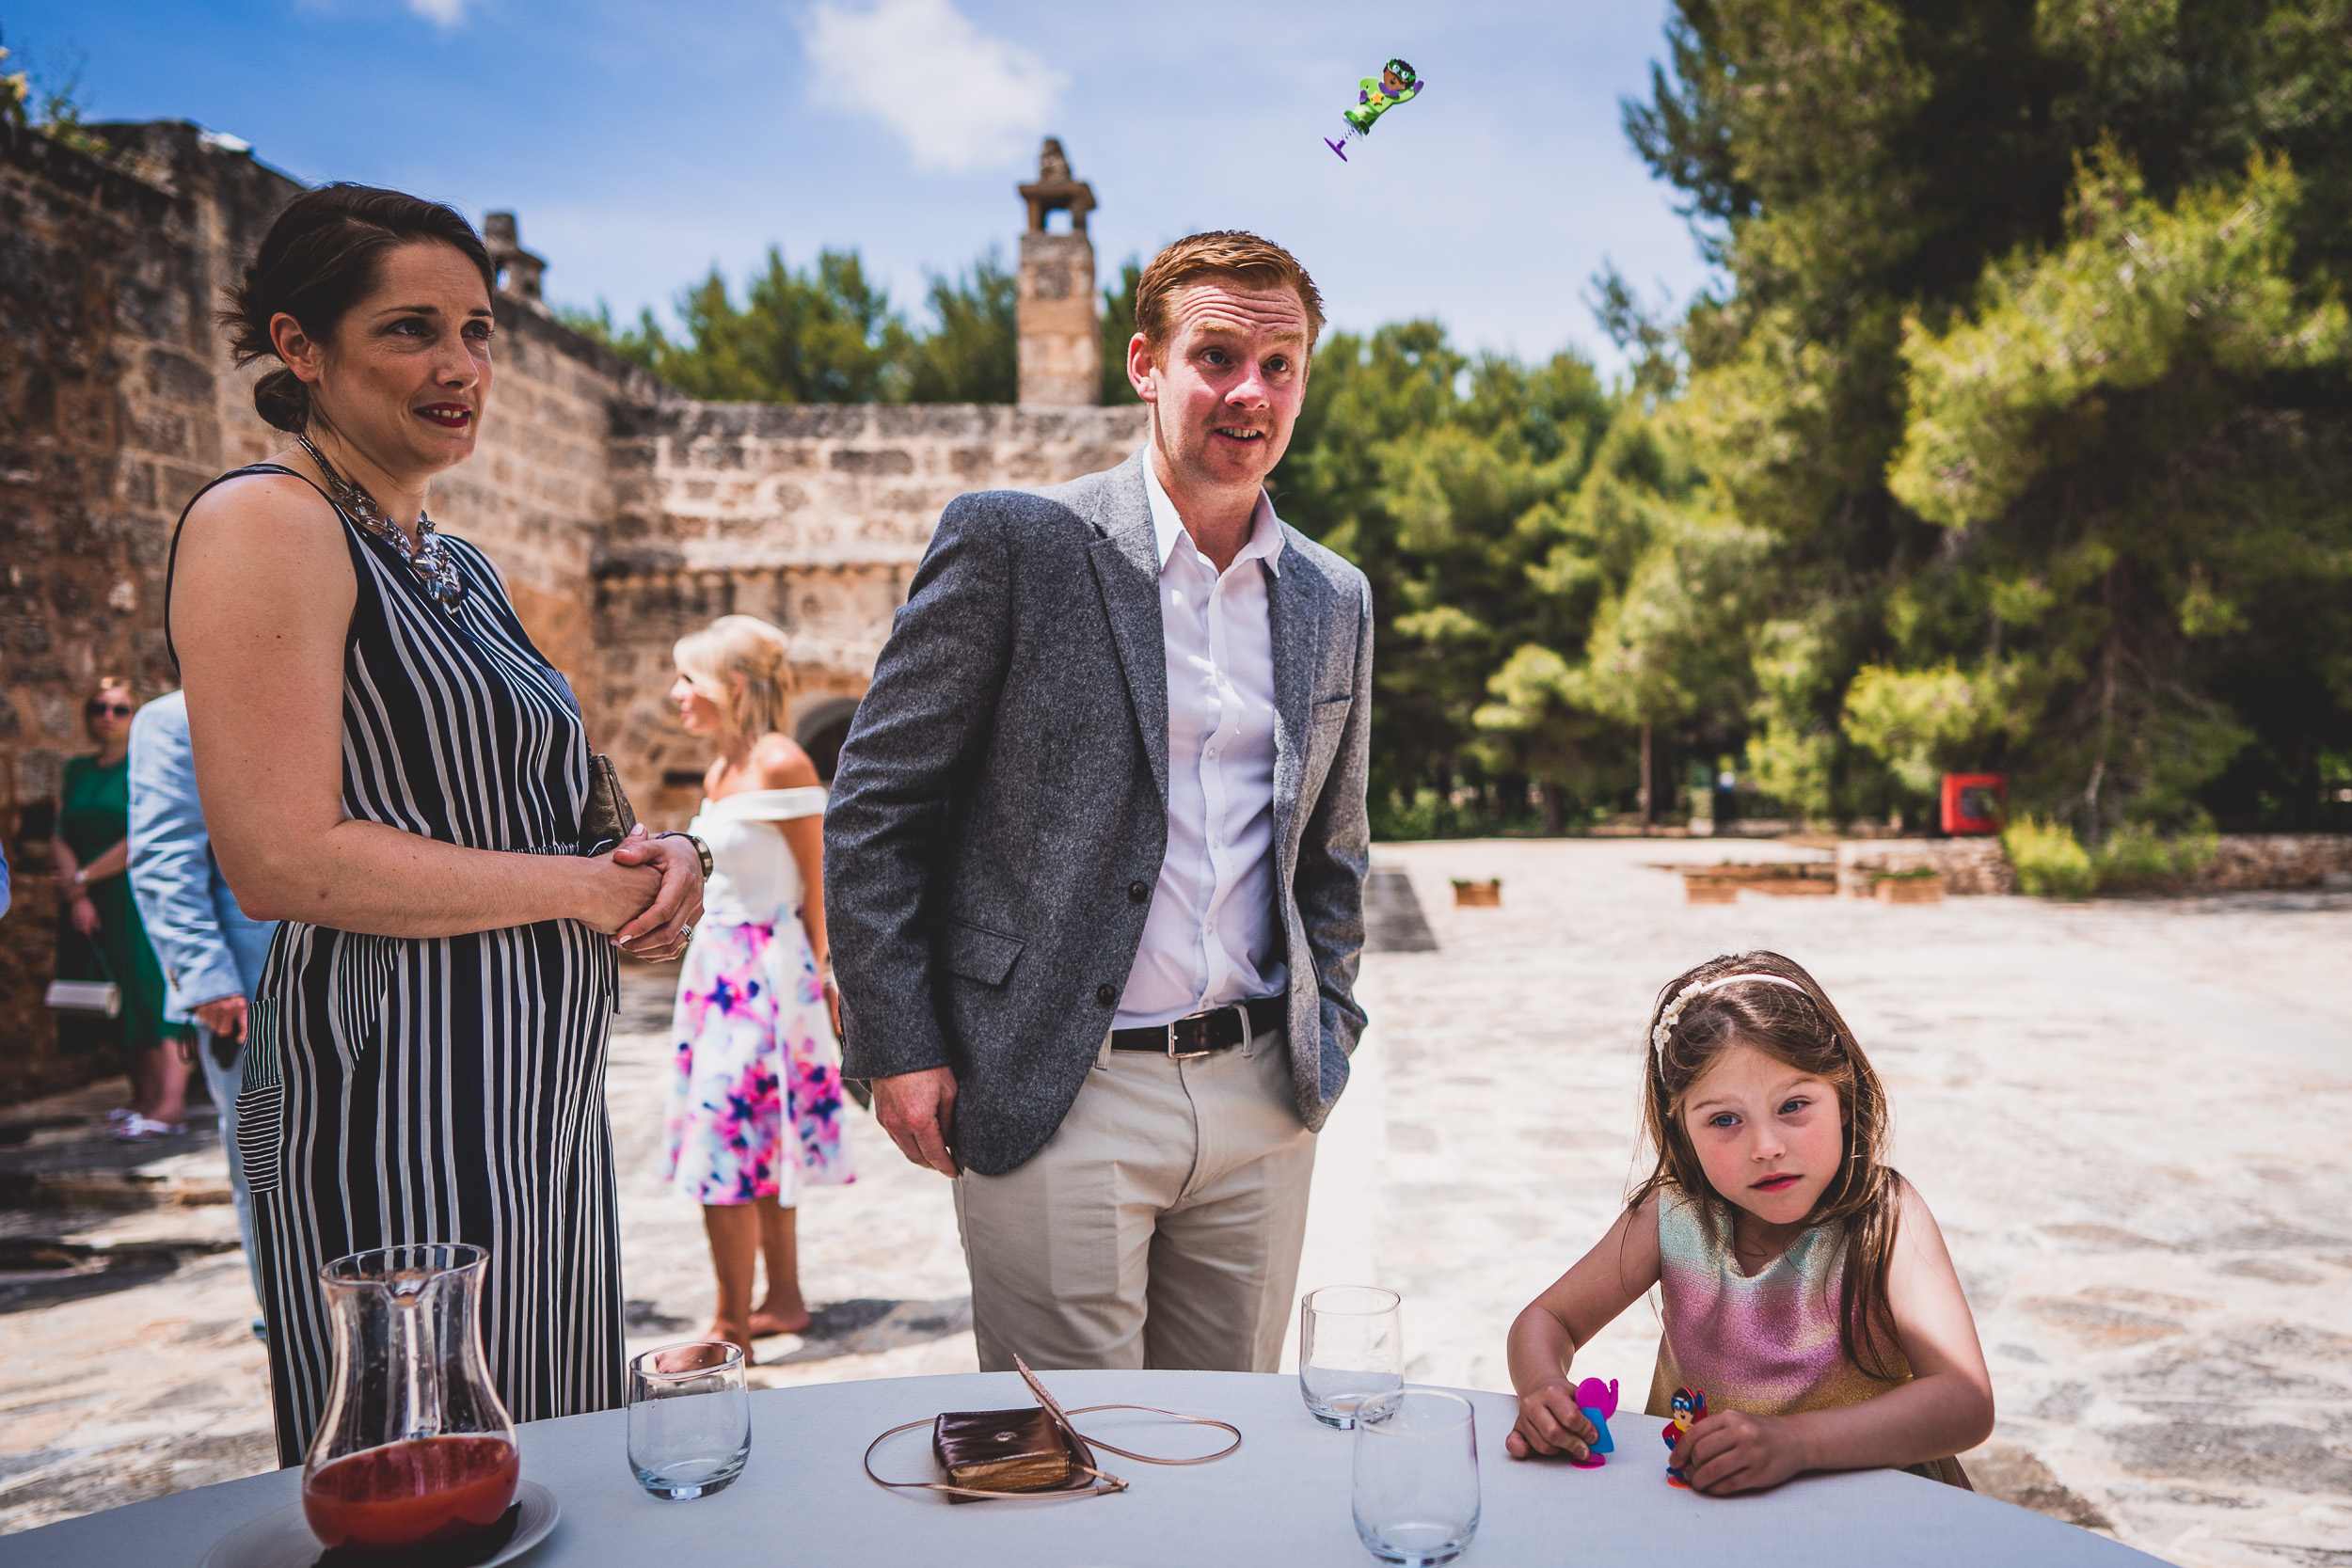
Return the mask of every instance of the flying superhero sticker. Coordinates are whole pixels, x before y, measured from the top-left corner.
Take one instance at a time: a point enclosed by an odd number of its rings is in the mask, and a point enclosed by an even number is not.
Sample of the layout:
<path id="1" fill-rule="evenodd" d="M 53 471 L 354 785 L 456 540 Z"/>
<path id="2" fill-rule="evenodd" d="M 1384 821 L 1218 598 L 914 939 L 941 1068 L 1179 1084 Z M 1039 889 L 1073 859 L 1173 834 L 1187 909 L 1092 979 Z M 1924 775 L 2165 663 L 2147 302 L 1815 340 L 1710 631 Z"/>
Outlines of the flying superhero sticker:
<path id="1" fill-rule="evenodd" d="M 1383 114 L 1417 97 L 1426 85 L 1409 63 L 1398 57 L 1388 60 L 1379 77 L 1361 78 L 1358 104 L 1343 111 L 1343 118 L 1351 128 L 1343 139 L 1324 138 L 1326 144 L 1345 162 L 1345 140 L 1364 138 Z"/>

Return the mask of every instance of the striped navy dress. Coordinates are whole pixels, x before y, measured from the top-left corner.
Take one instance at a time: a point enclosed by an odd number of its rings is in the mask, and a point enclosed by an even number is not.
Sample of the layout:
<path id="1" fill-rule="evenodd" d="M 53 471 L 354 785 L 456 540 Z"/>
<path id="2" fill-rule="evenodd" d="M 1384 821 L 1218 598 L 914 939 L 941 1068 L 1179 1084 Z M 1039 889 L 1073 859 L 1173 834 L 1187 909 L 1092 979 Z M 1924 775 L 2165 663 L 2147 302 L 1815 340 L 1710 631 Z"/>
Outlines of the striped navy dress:
<path id="1" fill-rule="evenodd" d="M 236 1124 L 252 1192 L 280 1464 L 300 1464 L 328 1396 L 334 1346 L 318 1269 L 345 1253 L 411 1242 L 468 1242 L 489 1251 L 482 1332 L 495 1385 L 517 1422 L 603 1409 L 622 1403 L 622 1312 L 613 1168 L 603 1085 L 617 966 L 610 941 L 578 921 L 555 920 L 461 936 L 416 940 L 356 934 L 289 921 L 278 928 L 253 1008 Z M 350 816 L 473 849 L 572 854 L 588 776 L 584 730 L 569 686 L 531 643 L 486 557 L 468 543 L 443 536 L 468 589 L 454 612 L 434 603 L 392 546 L 342 516 L 358 591 L 343 663 L 343 805 Z"/>

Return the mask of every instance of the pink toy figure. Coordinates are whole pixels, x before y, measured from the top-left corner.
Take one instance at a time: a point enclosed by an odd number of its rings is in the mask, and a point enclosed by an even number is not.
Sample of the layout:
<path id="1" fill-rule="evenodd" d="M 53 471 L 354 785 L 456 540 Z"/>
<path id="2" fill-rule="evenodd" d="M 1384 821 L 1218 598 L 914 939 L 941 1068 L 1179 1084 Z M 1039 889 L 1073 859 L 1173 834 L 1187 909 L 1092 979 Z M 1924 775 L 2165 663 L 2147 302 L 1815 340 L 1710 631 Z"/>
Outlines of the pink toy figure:
<path id="1" fill-rule="evenodd" d="M 1704 1391 L 1679 1386 L 1672 1397 L 1670 1424 L 1661 1431 L 1661 1436 L 1670 1453 L 1666 1475 L 1669 1484 L 1677 1488 L 1690 1489 L 1690 1483 L 1681 1471 L 1673 1465 L 1671 1457 L 1682 1435 L 1706 1418 L 1707 1413 Z"/>
<path id="2" fill-rule="evenodd" d="M 1604 1386 L 1597 1378 L 1586 1378 L 1578 1386 L 1575 1398 L 1581 1413 L 1594 1424 L 1597 1434 L 1584 1458 L 1570 1461 L 1577 1467 L 1599 1467 L 1606 1463 L 1604 1455 L 1613 1451 L 1613 1443 L 1607 1420 L 1617 1412 L 1619 1398 L 1619 1384 L 1613 1379 Z"/>

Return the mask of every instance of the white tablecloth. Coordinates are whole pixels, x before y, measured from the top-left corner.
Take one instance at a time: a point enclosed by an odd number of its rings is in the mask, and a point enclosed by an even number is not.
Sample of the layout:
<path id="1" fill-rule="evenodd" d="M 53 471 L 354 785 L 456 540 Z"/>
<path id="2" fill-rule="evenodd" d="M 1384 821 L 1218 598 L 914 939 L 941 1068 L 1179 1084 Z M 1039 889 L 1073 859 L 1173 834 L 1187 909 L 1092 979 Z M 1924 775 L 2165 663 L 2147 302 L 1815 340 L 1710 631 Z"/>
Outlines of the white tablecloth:
<path id="1" fill-rule="evenodd" d="M 883 1429 L 947 1410 L 1014 1408 L 1035 1403 L 1010 1373 L 867 1381 L 766 1391 L 752 1396 L 754 1439 L 746 1473 L 725 1493 L 690 1503 L 657 1502 L 638 1488 L 627 1465 L 625 1416 L 617 1410 L 520 1427 L 524 1476 L 552 1490 L 564 1513 L 551 1538 L 521 1560 L 524 1567 L 785 1568 L 800 1563 L 921 1568 L 1076 1568 L 1270 1564 L 1287 1568 L 1364 1568 L 1374 1560 L 1353 1533 L 1348 1492 L 1353 1434 L 1321 1427 L 1303 1410 L 1295 1378 L 1223 1372 L 1046 1372 L 1046 1382 L 1067 1406 L 1130 1402 L 1229 1420 L 1246 1434 L 1241 1450 L 1215 1464 L 1177 1469 L 1100 1456 L 1132 1489 L 1119 1496 L 1057 1502 L 989 1502 L 951 1507 L 934 1494 L 886 1493 L 864 1478 L 859 1456 Z M 1600 1470 L 1509 1460 L 1502 1448 L 1516 1402 L 1502 1394 L 1474 1393 L 1484 1518 L 1463 1565 L 1737 1561 L 1744 1568 L 2032 1563 L 2045 1568 L 2156 1561 L 2099 1536 L 2003 1503 L 1894 1471 L 1804 1477 L 1769 1494 L 1717 1500 L 1668 1486 L 1659 1419 L 1623 1411 L 1612 1423 L 1618 1450 Z M 195 1568 L 223 1534 L 297 1499 L 297 1470 L 197 1489 L 0 1539 L 0 1563 L 11 1568 Z M 1207 1452 L 1228 1439 L 1213 1431 L 1118 1412 L 1078 1418 L 1080 1427 L 1138 1452 Z M 876 1468 L 892 1479 L 937 1479 L 921 1431 L 885 1444 Z"/>

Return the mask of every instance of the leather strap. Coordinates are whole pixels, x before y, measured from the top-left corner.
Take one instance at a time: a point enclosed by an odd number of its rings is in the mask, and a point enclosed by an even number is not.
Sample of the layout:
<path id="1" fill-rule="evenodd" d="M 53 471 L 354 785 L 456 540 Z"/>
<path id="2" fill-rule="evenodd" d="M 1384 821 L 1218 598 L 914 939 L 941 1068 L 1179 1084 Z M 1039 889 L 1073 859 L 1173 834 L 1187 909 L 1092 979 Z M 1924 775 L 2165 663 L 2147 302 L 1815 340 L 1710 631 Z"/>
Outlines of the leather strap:
<path id="1" fill-rule="evenodd" d="M 1277 1029 L 1287 1020 L 1287 997 L 1276 996 L 1225 1006 L 1184 1018 L 1166 1025 L 1115 1030 L 1110 1037 L 1112 1050 L 1163 1054 L 1175 1058 L 1202 1055 L 1246 1043 L 1252 1037 Z"/>
<path id="2" fill-rule="evenodd" d="M 1075 1470 L 1095 1479 L 1084 1488 L 1059 1487 L 1028 1492 L 1009 1492 L 959 1487 L 945 1482 L 899 1482 L 887 1481 L 876 1474 L 871 1465 L 872 1451 L 890 1437 L 934 1423 L 936 1417 L 908 1422 L 888 1430 L 869 1443 L 863 1463 L 869 1479 L 884 1488 L 930 1490 L 973 1499 L 1043 1500 L 1089 1497 L 1125 1490 L 1130 1483 L 1086 1465 L 1073 1465 Z M 1189 1423 L 1216 1427 L 1232 1434 L 1233 1442 L 1215 1453 L 1189 1458 L 1159 1458 L 1124 1449 L 1094 1438 L 1084 1439 L 1089 1445 L 1143 1463 L 1171 1466 L 1200 1465 L 1226 1457 L 1241 1447 L 1242 1434 L 1236 1426 L 1224 1421 L 1133 1404 L 1104 1404 L 1064 1413 L 1047 1397 L 1046 1407 L 1064 1422 L 1072 1416 L 1118 1409 L 1140 1410 Z M 1040 1387 L 1032 1377 L 1032 1388 Z"/>

